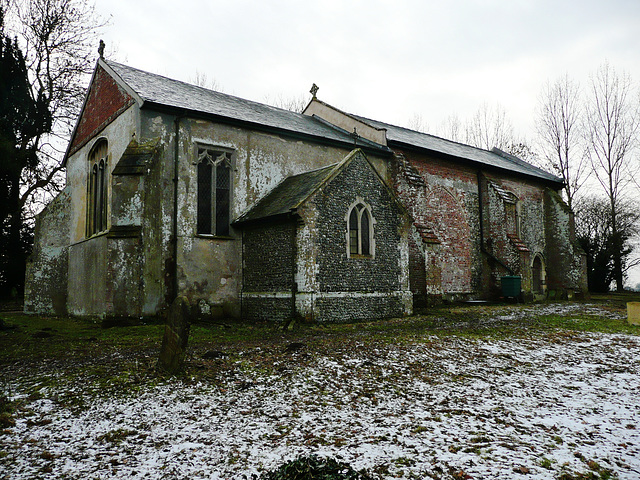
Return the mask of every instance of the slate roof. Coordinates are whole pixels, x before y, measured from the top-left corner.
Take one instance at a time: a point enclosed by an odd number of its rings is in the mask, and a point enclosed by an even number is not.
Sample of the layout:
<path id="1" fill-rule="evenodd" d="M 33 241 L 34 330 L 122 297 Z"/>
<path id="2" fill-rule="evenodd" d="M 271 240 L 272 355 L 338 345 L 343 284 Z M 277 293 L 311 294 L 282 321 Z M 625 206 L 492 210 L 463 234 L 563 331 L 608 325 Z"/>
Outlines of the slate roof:
<path id="1" fill-rule="evenodd" d="M 340 163 L 332 165 L 315 170 L 287 177 L 267 194 L 259 200 L 257 204 L 247 212 L 238 218 L 235 223 L 241 223 L 250 222 L 262 219 L 286 215 L 294 212 L 324 181 L 330 177 L 334 170 Z"/>
<path id="2" fill-rule="evenodd" d="M 265 127 L 297 134 L 307 135 L 326 140 L 371 148 L 389 152 L 387 148 L 359 138 L 357 144 L 349 133 L 316 118 L 218 92 L 137 69 L 108 60 L 102 60 L 146 103 L 247 123 L 260 127 Z"/>
<path id="3" fill-rule="evenodd" d="M 140 70 L 108 60 L 102 60 L 109 67 L 146 103 L 250 124 L 258 128 L 266 128 L 297 135 L 311 136 L 322 141 L 333 142 L 376 149 L 381 152 L 390 152 L 388 148 L 361 138 L 355 141 L 349 133 L 318 118 L 293 112 L 214 91 Z M 484 166 L 505 170 L 561 185 L 562 179 L 521 160 L 496 149 L 490 151 L 455 142 L 382 122 L 353 115 L 354 117 L 375 127 L 387 129 L 387 140 L 390 145 L 405 146 L 428 151 Z"/>
<path id="4" fill-rule="evenodd" d="M 125 150 L 122 156 L 117 163 L 112 173 L 115 175 L 139 175 L 144 174 L 155 156 L 158 152 L 160 145 L 159 138 L 144 144 L 139 144 L 133 139 Z"/>
<path id="5" fill-rule="evenodd" d="M 431 135 L 361 117 L 356 117 L 377 128 L 383 128 L 387 130 L 387 138 L 388 142 L 427 150 L 450 156 L 468 160 L 483 165 L 535 177 L 556 183 L 562 183 L 561 179 L 514 156 L 495 148 L 490 151 L 444 139 Z"/>

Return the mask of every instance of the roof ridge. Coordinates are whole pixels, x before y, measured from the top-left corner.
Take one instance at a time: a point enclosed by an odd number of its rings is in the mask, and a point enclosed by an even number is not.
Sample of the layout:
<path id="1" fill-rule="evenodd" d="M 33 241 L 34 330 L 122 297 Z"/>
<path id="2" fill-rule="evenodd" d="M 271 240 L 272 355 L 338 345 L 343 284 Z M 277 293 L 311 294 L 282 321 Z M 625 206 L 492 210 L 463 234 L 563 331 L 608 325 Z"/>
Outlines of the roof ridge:
<path id="1" fill-rule="evenodd" d="M 130 66 L 119 62 L 104 59 L 104 61 L 113 68 L 114 64 L 122 68 L 132 71 L 139 72 L 146 75 L 150 75 L 154 77 L 163 79 L 170 82 L 173 82 L 210 93 L 222 96 L 242 102 L 258 105 L 262 107 L 267 107 L 277 111 L 296 116 L 304 116 L 300 113 L 296 112 L 290 110 L 265 103 L 216 90 L 185 81 L 174 78 L 164 75 Z"/>
<path id="2" fill-rule="evenodd" d="M 446 142 L 458 145 L 463 147 L 472 149 L 480 151 L 486 153 L 495 153 L 490 150 L 480 147 L 476 146 L 456 140 L 454 140 L 430 133 L 426 132 L 423 132 L 406 127 L 393 124 L 355 115 L 354 116 L 361 118 L 366 121 L 373 122 L 381 124 L 397 129 L 405 130 L 406 131 L 440 140 Z M 526 162 L 528 166 L 531 165 Z"/>

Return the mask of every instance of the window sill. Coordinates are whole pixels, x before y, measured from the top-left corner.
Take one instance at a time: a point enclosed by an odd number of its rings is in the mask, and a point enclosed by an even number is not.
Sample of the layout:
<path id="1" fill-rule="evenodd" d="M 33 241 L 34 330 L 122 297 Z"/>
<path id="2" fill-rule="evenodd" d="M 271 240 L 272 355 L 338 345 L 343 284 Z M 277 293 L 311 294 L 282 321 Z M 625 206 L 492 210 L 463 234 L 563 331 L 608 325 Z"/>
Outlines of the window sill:
<path id="1" fill-rule="evenodd" d="M 69 245 L 76 245 L 95 239 L 100 237 L 105 236 L 109 233 L 109 230 L 102 230 L 104 231 L 97 232 L 91 235 L 92 236 L 87 236 L 78 240 L 78 241 L 72 243 Z"/>
<path id="2" fill-rule="evenodd" d="M 195 237 L 198 238 L 216 240 L 235 240 L 235 237 L 229 236 L 222 236 L 210 234 L 196 234 Z"/>
<path id="3" fill-rule="evenodd" d="M 370 260 L 374 259 L 374 256 L 372 255 L 351 254 L 350 254 L 349 257 L 351 259 L 366 259 Z"/>

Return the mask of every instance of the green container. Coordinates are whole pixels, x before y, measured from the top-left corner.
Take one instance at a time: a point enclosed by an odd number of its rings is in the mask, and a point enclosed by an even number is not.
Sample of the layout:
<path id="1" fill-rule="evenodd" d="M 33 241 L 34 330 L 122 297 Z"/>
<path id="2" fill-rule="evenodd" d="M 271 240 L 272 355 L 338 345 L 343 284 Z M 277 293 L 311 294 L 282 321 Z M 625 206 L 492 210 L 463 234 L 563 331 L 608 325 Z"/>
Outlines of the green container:
<path id="1" fill-rule="evenodd" d="M 504 297 L 519 297 L 521 290 L 521 277 L 516 275 L 511 276 L 502 276 L 501 279 L 502 293 Z"/>

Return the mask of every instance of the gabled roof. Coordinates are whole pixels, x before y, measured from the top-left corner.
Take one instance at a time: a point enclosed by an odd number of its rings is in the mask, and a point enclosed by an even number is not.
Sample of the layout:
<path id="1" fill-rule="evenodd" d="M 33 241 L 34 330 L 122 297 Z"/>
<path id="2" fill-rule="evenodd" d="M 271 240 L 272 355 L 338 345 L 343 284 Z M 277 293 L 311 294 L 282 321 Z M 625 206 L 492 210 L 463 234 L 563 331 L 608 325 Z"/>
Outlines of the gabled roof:
<path id="1" fill-rule="evenodd" d="M 556 176 L 532 165 L 514 156 L 495 148 L 491 151 L 448 140 L 427 134 L 369 119 L 358 117 L 362 120 L 378 128 L 383 128 L 387 130 L 387 139 L 390 147 L 401 146 L 426 150 L 448 156 L 470 161 L 477 164 L 521 174 L 551 182 L 561 184 L 562 180 Z"/>
<path id="2" fill-rule="evenodd" d="M 287 217 L 291 215 L 295 215 L 297 210 L 310 198 L 325 185 L 329 183 L 356 158 L 362 158 L 369 166 L 379 181 L 387 190 L 401 212 L 405 215 L 409 216 L 405 207 L 397 198 L 395 194 L 382 178 L 361 149 L 354 149 L 341 162 L 318 169 L 287 177 L 262 198 L 248 211 L 239 217 L 234 223 L 241 224 L 279 217 Z"/>
<path id="3" fill-rule="evenodd" d="M 327 180 L 340 163 L 337 163 L 332 165 L 315 170 L 287 177 L 279 184 L 263 197 L 259 200 L 257 204 L 247 212 L 239 217 L 235 223 L 244 223 L 272 217 L 285 216 L 295 212 L 296 209 L 303 204 L 305 200 Z"/>
<path id="4" fill-rule="evenodd" d="M 121 79 L 134 93 L 140 105 L 159 106 L 182 112 L 209 116 L 224 120 L 245 123 L 260 129 L 271 129 L 296 135 L 310 136 L 320 140 L 378 150 L 381 153 L 389 153 L 388 148 L 360 139 L 356 139 L 347 132 L 316 118 L 218 92 L 126 66 L 112 61 L 101 59 L 100 61 Z"/>
<path id="5" fill-rule="evenodd" d="M 136 100 L 141 108 L 145 106 L 189 114 L 204 116 L 231 123 L 238 123 L 255 128 L 300 137 L 310 137 L 319 142 L 344 146 L 359 147 L 381 154 L 389 154 L 394 147 L 415 149 L 473 164 L 479 168 L 492 168 L 534 178 L 554 185 L 558 188 L 563 184 L 560 178 L 497 149 L 489 151 L 374 120 L 342 112 L 332 107 L 335 111 L 386 133 L 387 147 L 356 135 L 341 126 L 315 115 L 305 115 L 240 98 L 164 77 L 101 58 L 98 63 L 112 74 L 116 79 Z"/>

